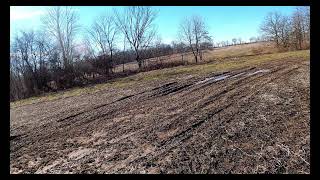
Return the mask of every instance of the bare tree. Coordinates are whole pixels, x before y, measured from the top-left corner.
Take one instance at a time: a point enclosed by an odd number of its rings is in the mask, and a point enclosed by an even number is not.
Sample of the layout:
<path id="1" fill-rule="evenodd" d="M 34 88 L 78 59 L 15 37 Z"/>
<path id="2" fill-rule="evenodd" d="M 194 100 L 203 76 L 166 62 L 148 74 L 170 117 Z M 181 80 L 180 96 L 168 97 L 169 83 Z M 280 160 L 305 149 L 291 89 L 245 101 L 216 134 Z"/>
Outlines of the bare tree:
<path id="1" fill-rule="evenodd" d="M 13 101 L 19 99 L 26 97 L 25 96 L 24 91 L 25 93 L 26 89 L 24 85 L 23 76 L 23 70 L 21 67 L 21 60 L 17 57 L 19 56 L 15 49 L 14 49 L 15 47 L 11 46 L 14 47 L 9 51 L 11 52 L 10 55 L 10 101 Z"/>
<path id="2" fill-rule="evenodd" d="M 310 22 L 309 10 L 305 7 L 297 7 L 292 16 L 292 28 L 293 42 L 295 46 L 296 49 L 302 49 L 303 43 L 304 45 L 304 40 L 309 36 L 310 30 L 309 24 Z"/>
<path id="3" fill-rule="evenodd" d="M 89 34 L 85 34 L 83 39 L 82 41 L 84 48 L 83 47 L 83 52 L 84 56 L 88 59 L 93 58 L 97 58 L 96 54 L 95 49 L 93 46 L 93 44 L 91 38 L 87 35 Z"/>
<path id="4" fill-rule="evenodd" d="M 291 26 L 289 17 L 285 16 L 283 16 L 280 18 L 279 29 L 279 42 L 283 48 L 285 48 L 289 47 L 290 43 L 290 40 Z"/>
<path id="5" fill-rule="evenodd" d="M 123 36 L 123 44 L 122 59 L 122 65 L 123 73 L 125 70 L 125 60 L 127 59 L 126 48 L 126 38 L 127 37 Z"/>
<path id="6" fill-rule="evenodd" d="M 308 6 L 303 6 L 305 7 L 301 7 L 301 9 L 303 13 L 304 18 L 305 34 L 306 34 L 305 37 L 307 41 L 310 41 L 310 7 Z"/>
<path id="7" fill-rule="evenodd" d="M 134 6 L 130 7 L 127 7 L 122 14 L 115 10 L 114 11 L 116 15 L 116 24 L 122 32 L 126 38 L 131 47 L 135 52 L 136 59 L 140 69 L 142 66 L 142 61 L 140 55 L 142 50 L 149 46 L 155 35 L 156 29 L 153 23 L 157 15 L 156 11 L 152 11 L 151 7 L 143 6 Z"/>
<path id="8" fill-rule="evenodd" d="M 220 45 L 221 43 L 221 47 L 225 47 L 227 45 L 226 42 L 227 41 L 221 41 Z"/>
<path id="9" fill-rule="evenodd" d="M 74 46 L 74 41 L 76 33 L 79 27 L 78 24 L 78 15 L 75 10 L 70 7 L 61 7 L 57 6 L 59 7 L 53 7 L 48 10 L 46 15 L 42 20 L 46 30 L 54 39 L 56 42 L 62 55 L 63 63 L 64 67 L 66 68 L 71 66 L 73 56 Z"/>
<path id="10" fill-rule="evenodd" d="M 238 39 L 238 43 L 241 44 L 243 43 L 241 38 L 239 37 Z"/>
<path id="11" fill-rule="evenodd" d="M 90 36 L 92 41 L 100 51 L 100 53 L 104 58 L 105 63 L 106 61 L 106 75 L 109 75 L 110 72 L 112 72 L 113 56 L 115 49 L 115 40 L 117 32 L 117 28 L 114 22 L 114 17 L 111 15 L 104 14 L 95 19 L 95 20 L 90 29 L 88 29 L 89 36 Z M 110 55 L 110 59 L 106 58 L 106 55 Z"/>
<path id="12" fill-rule="evenodd" d="M 265 18 L 263 22 L 260 27 L 260 30 L 263 32 L 265 37 L 271 39 L 269 40 L 273 40 L 276 44 L 278 46 L 280 45 L 279 38 L 280 34 L 280 30 L 279 29 L 281 21 L 281 17 L 282 15 L 278 12 L 270 12 Z"/>
<path id="13" fill-rule="evenodd" d="M 155 46 L 154 51 L 155 49 L 154 54 L 154 56 L 157 57 L 158 60 L 161 61 L 161 57 L 160 57 L 162 53 L 161 44 L 162 46 L 162 39 L 160 35 L 157 35 L 156 38 L 154 46 Z"/>
<path id="14" fill-rule="evenodd" d="M 234 45 L 236 45 L 237 39 L 235 38 L 233 38 L 232 41 Z"/>
<path id="15" fill-rule="evenodd" d="M 48 68 L 49 59 L 54 51 L 55 49 L 54 45 L 51 42 L 47 40 L 45 32 L 41 31 L 36 32 L 35 45 L 35 52 L 36 50 L 35 57 L 35 63 L 38 64 L 38 68 L 36 70 L 37 81 L 38 85 L 37 86 L 42 90 L 46 89 L 51 90 L 51 89 L 47 84 L 49 80 L 50 82 L 49 66 Z"/>
<path id="16" fill-rule="evenodd" d="M 172 40 L 171 45 L 173 49 L 173 52 L 176 53 L 184 53 L 186 50 L 187 45 L 182 42 L 178 43 L 174 41 L 173 42 Z"/>
<path id="17" fill-rule="evenodd" d="M 264 33 L 264 37 L 275 42 L 276 42 L 276 46 L 279 47 L 287 48 L 289 45 L 291 31 L 292 31 L 290 19 L 288 16 L 283 15 L 278 12 L 270 12 L 266 17 L 262 25 L 261 24 L 260 30 Z"/>
<path id="18" fill-rule="evenodd" d="M 12 44 L 10 62 L 11 62 L 10 73 L 10 77 L 13 82 L 12 88 L 16 90 L 11 96 L 12 98 L 29 97 L 27 96 L 38 94 L 39 90 L 43 90 L 48 87 L 46 83 L 49 81 L 49 74 L 47 66 L 49 57 L 51 53 L 52 49 L 48 41 L 46 41 L 44 34 L 39 32 L 29 31 L 21 31 L 20 35 L 16 36 Z M 25 95 L 21 95 L 22 92 Z"/>
<path id="19" fill-rule="evenodd" d="M 188 45 L 194 56 L 196 63 L 198 62 L 198 57 L 200 57 L 200 61 L 202 58 L 201 43 L 207 40 L 211 41 L 205 22 L 202 17 L 194 15 L 188 18 L 185 18 L 181 23 L 179 32 L 181 41 L 186 42 Z"/>
<path id="20" fill-rule="evenodd" d="M 226 40 L 225 44 L 226 42 L 226 46 L 229 46 L 230 45 L 228 40 Z"/>
<path id="21" fill-rule="evenodd" d="M 37 83 L 37 76 L 36 72 L 37 68 L 37 64 L 35 56 L 36 56 L 35 47 L 35 43 L 36 39 L 34 31 L 31 31 L 27 32 L 21 31 L 21 36 L 18 36 L 15 38 L 13 51 L 17 56 L 15 57 L 20 67 L 23 76 L 25 80 L 24 82 L 26 83 L 27 89 L 29 93 L 34 94 L 38 90 Z"/>

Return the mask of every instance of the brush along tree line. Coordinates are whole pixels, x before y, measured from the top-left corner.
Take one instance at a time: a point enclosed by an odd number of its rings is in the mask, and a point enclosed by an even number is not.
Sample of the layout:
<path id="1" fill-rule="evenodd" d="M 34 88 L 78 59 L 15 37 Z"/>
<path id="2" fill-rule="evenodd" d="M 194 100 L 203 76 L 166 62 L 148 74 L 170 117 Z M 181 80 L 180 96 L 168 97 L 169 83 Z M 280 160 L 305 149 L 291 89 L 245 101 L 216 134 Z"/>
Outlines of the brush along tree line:
<path id="1" fill-rule="evenodd" d="M 137 62 L 140 71 L 146 66 L 145 59 L 180 53 L 192 53 L 196 62 L 203 59 L 202 55 L 203 49 L 209 49 L 213 47 L 212 37 L 209 35 L 207 23 L 202 16 L 190 16 L 182 20 L 179 26 L 179 41 L 174 41 L 170 44 L 164 44 L 157 32 L 155 21 L 159 13 L 150 7 L 135 6 L 123 8 L 120 12 L 116 8 L 111 12 L 101 14 L 95 18 L 91 25 L 85 26 L 79 24 L 79 16 L 76 10 L 71 7 L 53 7 L 48 9 L 45 15 L 41 18 L 42 22 L 41 30 L 20 31 L 10 43 L 10 101 L 21 99 L 47 92 L 59 90 L 81 85 L 90 82 L 98 76 L 108 78 L 117 77 L 113 70 L 116 65 L 123 65 L 128 62 Z M 292 45 L 297 49 L 303 48 L 310 38 L 309 15 L 309 9 L 298 8 L 290 19 L 278 13 L 269 14 L 261 28 L 266 38 L 275 41 L 278 46 L 291 47 Z"/>

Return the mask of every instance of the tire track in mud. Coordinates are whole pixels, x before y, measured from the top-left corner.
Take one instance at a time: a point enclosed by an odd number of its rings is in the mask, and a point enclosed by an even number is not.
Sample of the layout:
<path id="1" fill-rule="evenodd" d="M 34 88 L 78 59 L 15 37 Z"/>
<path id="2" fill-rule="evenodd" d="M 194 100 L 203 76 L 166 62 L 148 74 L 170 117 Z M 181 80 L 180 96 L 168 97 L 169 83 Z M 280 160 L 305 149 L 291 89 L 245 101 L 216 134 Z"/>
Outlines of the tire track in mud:
<path id="1" fill-rule="evenodd" d="M 150 97 L 148 98 L 164 96 L 174 93 L 178 93 L 182 90 L 183 91 L 187 90 L 186 88 L 195 86 L 197 82 L 193 81 L 193 82 L 185 84 L 181 84 L 176 82 L 171 82 L 152 89 L 148 91 L 142 91 L 142 92 L 130 95 L 124 96 L 112 102 L 104 104 L 99 105 L 87 110 L 76 113 L 77 114 L 70 115 L 64 118 L 56 120 L 58 121 L 56 122 L 61 122 L 75 117 L 84 113 L 89 113 L 93 111 L 94 110 L 107 106 L 126 99 L 139 95 L 150 92 L 152 94 L 146 97 Z M 220 73 L 216 73 L 212 76 L 218 76 L 222 75 L 227 74 L 230 76 L 234 76 L 257 68 L 253 67 L 236 73 L 230 73 L 230 71 L 228 71 Z M 217 82 L 221 81 L 223 80 L 219 80 L 219 81 L 210 82 L 210 81 L 201 85 L 197 88 L 193 89 L 193 91 L 203 88 Z"/>
<path id="2" fill-rule="evenodd" d="M 200 105 L 193 107 L 194 109 L 192 110 L 190 109 L 182 115 L 175 118 L 177 121 L 181 121 L 181 119 L 184 119 L 188 117 L 193 115 L 196 111 L 197 112 L 208 105 L 209 105 L 214 101 L 219 101 L 219 97 L 220 97 L 233 90 L 235 89 L 237 89 L 232 86 L 228 86 L 228 87 L 221 91 L 217 91 L 217 93 L 213 94 L 213 95 L 206 98 L 201 97 L 200 101 L 201 101 Z M 184 96 L 187 94 L 189 95 L 187 96 L 193 96 L 193 94 L 189 94 L 191 92 L 187 91 L 186 94 L 184 94 L 180 96 L 176 97 L 175 98 L 175 99 L 179 99 L 183 98 L 181 96 Z M 173 122 L 168 123 L 172 126 Z M 244 80 L 242 79 L 238 80 L 242 82 Z M 240 89 L 239 87 L 238 90 Z M 217 89 L 219 89 L 218 87 Z M 215 92 L 214 90 L 213 92 Z"/>
<path id="3" fill-rule="evenodd" d="M 196 79 L 191 82 L 186 81 L 176 82 L 169 82 L 149 90 L 121 97 L 109 103 L 103 104 L 89 108 L 84 112 L 78 112 L 61 120 L 57 124 L 52 126 L 48 125 L 42 129 L 38 127 L 34 130 L 43 130 L 43 132 L 34 132 L 28 135 L 27 140 L 23 147 L 31 147 L 20 152 L 30 154 L 38 149 L 33 147 L 48 141 L 52 143 L 64 141 L 68 137 L 77 136 L 82 131 L 84 136 L 99 130 L 104 130 L 108 134 L 102 137 L 103 141 L 114 142 L 107 144 L 108 149 L 113 149 L 123 158 L 109 157 L 115 165 L 104 170 L 98 166 L 103 172 L 126 172 L 130 171 L 130 167 L 144 167 L 149 163 L 162 158 L 173 148 L 176 148 L 195 136 L 197 132 L 206 127 L 207 123 L 214 123 L 218 129 L 222 125 L 227 121 L 232 119 L 232 115 L 237 114 L 239 110 L 233 110 L 230 116 L 221 120 L 219 117 L 228 111 L 237 104 L 245 99 L 249 99 L 260 91 L 267 84 L 282 76 L 292 73 L 300 67 L 298 66 L 291 68 L 287 65 L 277 66 L 273 64 L 272 66 L 261 66 L 270 70 L 270 72 L 252 75 L 247 77 L 241 72 L 248 72 L 248 70 L 233 71 L 223 73 L 231 75 L 228 78 L 208 84 L 195 84 L 202 79 Z M 148 107 L 160 107 L 155 113 L 169 113 L 172 108 L 174 111 L 182 109 L 182 113 L 173 114 L 169 116 L 163 116 L 159 114 L 160 119 L 149 119 L 143 116 L 137 116 L 134 115 L 149 111 Z M 174 129 L 179 129 L 171 134 L 162 139 L 158 138 L 156 133 L 161 132 L 165 133 Z M 131 116 L 128 122 L 120 121 L 113 121 L 114 117 Z M 128 149 L 121 147 L 121 144 L 129 144 L 132 143 L 136 144 L 136 149 Z M 146 151 L 138 144 L 156 147 L 153 151 Z M 15 137 L 13 141 L 21 142 L 26 140 L 25 138 Z M 13 157 L 17 156 L 19 152 L 16 148 L 12 149 Z M 47 151 L 44 149 L 39 149 L 37 153 Z M 223 74 L 215 74 L 207 77 L 218 76 Z M 56 151 L 63 150 L 59 145 Z M 218 135 L 222 131 L 214 131 Z M 43 147 L 50 148 L 48 144 Z M 249 67 L 249 71 L 254 69 Z M 122 112 L 127 113 L 122 116 Z M 139 139 L 136 143 L 134 139 Z M 95 156 L 99 157 L 99 152 Z M 125 156 L 121 154 L 130 154 Z M 168 107 L 163 107 L 167 104 Z"/>
<path id="4" fill-rule="evenodd" d="M 92 112 L 94 110 L 98 109 L 102 107 L 107 106 L 120 101 L 127 99 L 134 96 L 135 95 L 126 95 L 128 96 L 124 96 L 110 103 L 103 104 L 99 105 L 87 110 L 76 113 L 77 114 L 70 115 L 64 118 L 56 120 L 58 121 L 56 122 L 61 122 L 75 117 L 82 114 Z"/>
<path id="5" fill-rule="evenodd" d="M 235 89 L 236 88 L 226 88 L 226 89 L 213 95 L 206 99 L 205 98 L 205 102 L 200 105 L 199 106 L 194 109 L 196 110 L 190 110 L 186 113 L 185 113 L 181 116 L 176 116 L 173 121 L 169 122 L 171 123 L 165 122 L 165 124 L 169 124 L 170 127 L 167 129 L 171 129 L 172 124 L 173 124 L 177 121 L 181 121 L 181 119 L 184 119 L 191 116 L 196 112 L 197 112 L 208 105 L 209 105 L 214 101 L 219 101 L 219 98 L 217 97 L 220 97 L 231 91 Z M 236 94 L 229 97 L 230 99 L 234 98 L 237 94 Z M 262 75 L 253 79 L 257 80 L 257 78 L 260 78 L 265 75 Z M 247 96 L 246 95 L 243 95 L 239 98 L 243 98 Z M 242 91 L 242 89 L 238 88 L 238 90 Z M 242 79 L 239 81 L 243 81 L 243 79 Z M 265 84 L 269 82 L 269 81 L 265 83 Z M 160 122 L 160 126 L 162 125 Z M 251 81 L 253 81 L 252 79 Z"/>
<path id="6" fill-rule="evenodd" d="M 71 128 L 76 128 L 74 127 L 79 126 L 83 124 L 83 123 L 87 123 L 89 121 L 95 120 L 99 118 L 100 117 L 102 117 L 106 115 L 107 114 L 109 113 L 106 113 L 101 115 L 100 113 L 98 116 L 91 117 L 90 119 L 92 120 L 88 120 L 88 119 L 81 123 L 76 123 L 79 125 L 73 124 L 73 127 Z M 48 133 L 50 134 L 48 135 L 43 137 L 42 139 L 46 139 L 51 136 L 54 136 L 55 134 L 58 135 L 59 133 L 60 132 L 56 132 L 53 134 Z M 69 122 L 71 124 L 74 122 Z M 117 101 L 119 101 L 118 99 Z M 75 117 L 74 115 L 73 117 Z"/>
<path id="7" fill-rule="evenodd" d="M 155 91 L 161 89 L 165 89 L 164 92 L 165 90 L 164 94 L 163 91 L 161 96 L 162 96 L 166 95 L 184 88 L 188 86 L 189 85 L 184 85 L 180 87 L 173 87 L 170 85 L 177 84 L 177 82 L 170 82 L 158 87 L 152 89 L 147 91 L 143 91 L 139 93 L 128 95 L 122 97 L 112 102 L 98 105 L 90 109 L 76 113 L 77 114 L 70 115 L 64 118 L 56 120 L 58 121 L 56 122 L 61 122 L 75 117 L 82 114 L 87 113 L 89 113 L 93 111 L 94 110 L 110 105 L 123 100 L 139 95 L 150 92 Z M 151 95 L 151 97 L 156 96 L 157 94 L 156 92 L 156 95 Z"/>
<path id="8" fill-rule="evenodd" d="M 221 112 L 226 110 L 231 106 L 234 104 L 232 103 L 221 108 L 209 113 L 205 114 L 203 118 L 200 118 L 201 120 L 193 124 L 186 129 L 181 131 L 181 132 L 176 134 L 168 139 L 168 140 L 162 142 L 158 145 L 159 149 L 161 146 L 161 148 L 160 152 L 150 153 L 148 156 L 140 157 L 132 161 L 131 164 L 142 159 L 147 159 L 152 162 L 152 159 L 155 159 L 162 154 L 167 152 L 171 149 L 177 146 L 183 141 L 192 137 L 192 131 L 193 131 L 209 119 Z M 257 90 L 263 88 L 263 85 L 269 83 L 278 78 L 278 77 L 291 72 L 298 68 L 293 68 L 289 70 L 286 70 L 282 72 L 279 72 L 285 68 L 279 68 L 275 70 L 270 73 L 278 72 L 279 76 L 278 74 L 278 76 L 265 81 L 259 86 L 259 82 L 254 86 L 257 87 L 253 92 L 257 93 Z M 248 98 L 255 94 L 252 93 L 246 93 L 248 94 L 242 96 L 237 100 L 240 101 L 242 97 L 243 98 Z M 260 79 L 265 77 L 267 75 L 262 75 L 254 79 L 256 80 L 260 78 Z M 221 122 L 219 123 L 221 124 L 225 122 L 225 121 Z M 219 93 L 215 95 L 217 97 Z M 222 93 L 220 94 L 224 94 L 226 93 Z M 189 135 L 185 135 L 188 134 L 189 132 Z M 225 92 L 227 91 L 222 91 Z"/>
<path id="9" fill-rule="evenodd" d="M 230 104 L 213 113 L 209 113 L 207 117 L 200 121 L 192 125 L 192 126 L 185 130 L 170 138 L 169 140 L 162 142 L 161 143 L 158 147 L 164 147 L 166 143 L 170 145 L 170 141 L 177 140 L 175 141 L 179 142 L 186 139 L 191 137 L 192 136 L 183 137 L 183 136 L 191 131 L 202 124 L 203 123 L 204 123 L 206 119 L 211 118 L 211 116 L 212 116 L 222 111 L 223 110 L 225 110 L 233 104 Z M 136 161 L 140 161 L 138 160 L 142 158 L 144 159 L 148 157 L 144 156 L 133 160 L 131 163 Z M 163 152 L 169 151 L 168 150 L 167 148 L 163 148 Z M 153 154 L 149 156 L 155 157 L 155 154 L 151 153 Z M 175 147 L 174 145 L 173 147 L 171 143 L 171 148 Z M 180 141 L 176 139 L 179 138 L 180 140 Z M 116 172 L 117 172 L 117 170 L 113 171 Z"/>
<path id="10" fill-rule="evenodd" d="M 109 107 L 107 106 L 114 105 L 114 103 L 122 101 L 130 98 L 139 95 L 157 90 L 170 85 L 172 84 L 176 84 L 178 82 L 170 82 L 172 83 L 167 83 L 161 86 L 154 88 L 150 90 L 144 91 L 131 95 L 124 96 L 112 102 L 96 106 L 88 110 L 82 111 L 77 113 L 58 120 L 59 124 L 51 125 L 46 124 L 36 128 L 36 129 L 30 130 L 29 134 L 27 135 L 31 137 L 34 136 L 41 136 L 41 140 L 49 139 L 50 137 L 59 136 L 59 133 L 60 134 L 84 125 L 89 123 L 93 121 L 97 121 L 102 118 L 109 119 L 108 116 L 112 115 L 114 113 L 121 111 L 121 107 Z M 25 145 L 32 143 L 32 142 L 33 141 L 29 140 L 24 142 Z M 102 112 L 105 110 L 104 109 L 99 111 L 97 110 L 104 107 L 107 108 L 107 112 Z M 21 148 L 22 146 L 16 147 L 16 149 L 13 145 L 12 150 L 16 151 L 19 147 Z M 16 140 L 20 140 L 20 138 L 15 138 L 15 136 L 12 136 L 12 139 Z M 46 132 L 46 134 L 41 134 L 42 130 Z M 112 126 L 114 124 L 110 123 L 107 123 Z M 37 130 L 37 129 L 41 129 L 41 131 Z M 29 139 L 28 137 L 25 138 Z M 95 113 L 93 112 L 96 111 Z"/>

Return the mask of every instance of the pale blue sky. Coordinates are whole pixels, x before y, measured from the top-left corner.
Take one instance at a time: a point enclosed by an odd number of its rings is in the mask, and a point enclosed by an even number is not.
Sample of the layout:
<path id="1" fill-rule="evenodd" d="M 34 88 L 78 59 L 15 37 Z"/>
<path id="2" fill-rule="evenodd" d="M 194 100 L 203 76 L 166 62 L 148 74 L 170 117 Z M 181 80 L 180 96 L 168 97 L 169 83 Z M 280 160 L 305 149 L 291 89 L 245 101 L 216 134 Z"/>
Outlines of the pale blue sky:
<path id="1" fill-rule="evenodd" d="M 153 8 L 159 11 L 158 16 L 155 22 L 158 28 L 158 31 L 162 38 L 163 42 L 169 43 L 173 40 L 177 40 L 178 28 L 181 21 L 184 17 L 192 15 L 199 15 L 204 17 L 209 27 L 209 31 L 213 38 L 215 43 L 223 40 L 230 40 L 235 37 L 237 38 L 241 37 L 244 40 L 248 40 L 250 37 L 259 35 L 258 29 L 264 17 L 268 12 L 275 11 L 279 11 L 284 14 L 291 14 L 295 7 L 291 6 L 154 6 Z M 41 29 L 41 23 L 40 18 L 45 12 L 48 7 L 44 6 L 10 6 L 10 37 L 12 38 L 20 29 L 24 30 L 35 29 L 33 30 Z M 121 7 L 99 6 L 74 6 L 74 8 L 79 14 L 81 27 L 86 27 L 90 25 L 95 17 L 104 12 L 112 12 L 112 8 L 123 8 Z"/>

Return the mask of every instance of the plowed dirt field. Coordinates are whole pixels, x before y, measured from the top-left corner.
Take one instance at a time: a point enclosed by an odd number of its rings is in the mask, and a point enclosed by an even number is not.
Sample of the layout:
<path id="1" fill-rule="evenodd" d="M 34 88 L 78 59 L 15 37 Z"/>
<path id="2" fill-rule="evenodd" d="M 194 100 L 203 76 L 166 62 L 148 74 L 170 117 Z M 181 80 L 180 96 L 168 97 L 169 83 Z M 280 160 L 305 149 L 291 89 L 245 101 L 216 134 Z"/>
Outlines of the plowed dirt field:
<path id="1" fill-rule="evenodd" d="M 126 86 L 109 86 L 96 92 L 20 105 L 10 107 L 10 173 L 17 173 L 310 173 L 310 80 L 309 59 L 288 57 L 226 70 L 213 72 L 180 74 L 173 74 L 169 77 L 136 82 Z"/>

